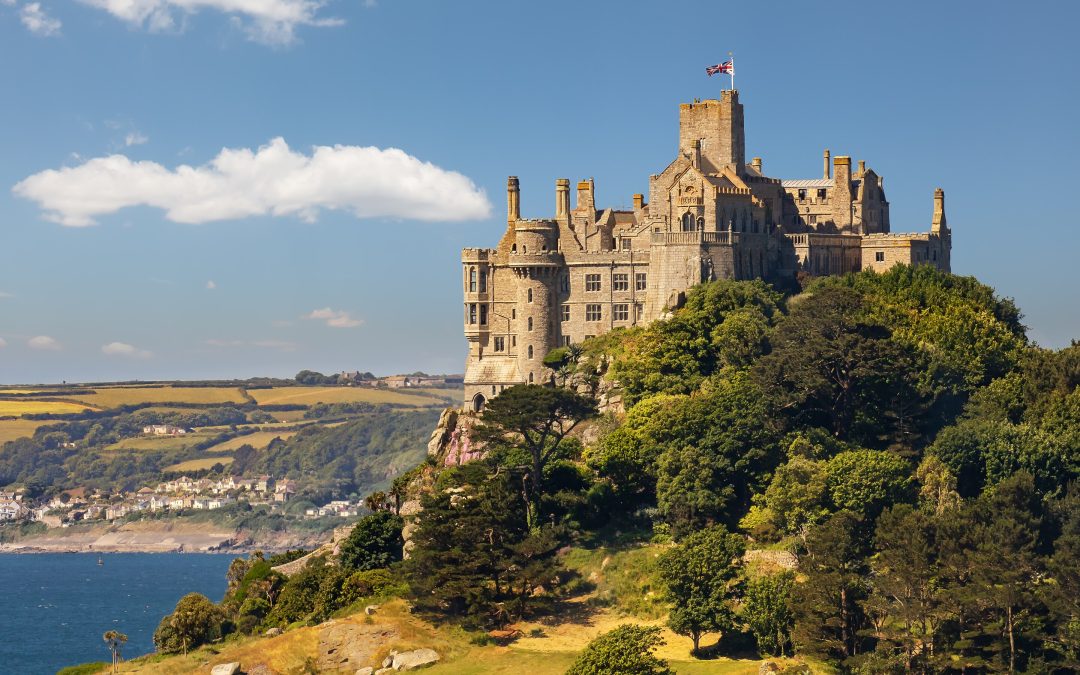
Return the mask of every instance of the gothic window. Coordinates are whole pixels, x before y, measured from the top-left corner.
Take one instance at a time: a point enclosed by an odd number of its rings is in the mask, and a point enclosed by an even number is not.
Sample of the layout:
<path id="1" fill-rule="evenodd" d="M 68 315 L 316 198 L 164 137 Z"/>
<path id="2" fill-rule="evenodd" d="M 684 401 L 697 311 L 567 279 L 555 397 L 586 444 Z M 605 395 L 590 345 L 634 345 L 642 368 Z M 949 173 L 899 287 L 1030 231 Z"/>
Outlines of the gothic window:
<path id="1" fill-rule="evenodd" d="M 527 350 L 527 357 L 528 359 L 532 359 L 534 354 L 533 346 L 532 345 L 528 345 Z"/>
<path id="2" fill-rule="evenodd" d="M 532 303 L 533 301 L 533 291 L 531 288 L 527 289 L 527 302 Z"/>
<path id="3" fill-rule="evenodd" d="M 647 273 L 635 273 L 635 287 L 637 291 L 645 291 L 647 288 Z"/>
<path id="4" fill-rule="evenodd" d="M 694 221 L 693 216 L 689 213 L 684 213 L 681 220 L 682 226 L 682 231 L 692 231 L 694 228 Z"/>
<path id="5" fill-rule="evenodd" d="M 505 337 L 494 337 L 494 352 L 501 352 L 505 351 Z"/>
<path id="6" fill-rule="evenodd" d="M 601 290 L 601 274 L 586 274 L 585 279 L 586 291 L 593 292 Z"/>
<path id="7" fill-rule="evenodd" d="M 479 292 L 483 293 L 487 292 L 487 273 L 484 269 L 479 272 Z"/>
<path id="8" fill-rule="evenodd" d="M 616 321 L 629 321 L 629 304 L 615 304 L 613 307 L 613 319 Z"/>
<path id="9" fill-rule="evenodd" d="M 629 275 L 624 273 L 617 273 L 613 275 L 613 291 L 625 291 L 629 290 Z"/>
<path id="10" fill-rule="evenodd" d="M 482 325 L 487 325 L 487 320 L 488 308 L 486 304 L 481 304 L 479 307 L 479 315 L 480 321 L 478 322 Z"/>
<path id="11" fill-rule="evenodd" d="M 477 289 L 477 271 L 475 267 L 471 267 L 469 270 L 469 292 L 475 293 Z"/>
<path id="12" fill-rule="evenodd" d="M 561 307 L 561 321 L 566 322 L 570 320 L 570 304 L 563 304 Z"/>
<path id="13" fill-rule="evenodd" d="M 599 304 L 586 304 L 586 321 L 600 321 L 602 316 L 602 306 Z"/>

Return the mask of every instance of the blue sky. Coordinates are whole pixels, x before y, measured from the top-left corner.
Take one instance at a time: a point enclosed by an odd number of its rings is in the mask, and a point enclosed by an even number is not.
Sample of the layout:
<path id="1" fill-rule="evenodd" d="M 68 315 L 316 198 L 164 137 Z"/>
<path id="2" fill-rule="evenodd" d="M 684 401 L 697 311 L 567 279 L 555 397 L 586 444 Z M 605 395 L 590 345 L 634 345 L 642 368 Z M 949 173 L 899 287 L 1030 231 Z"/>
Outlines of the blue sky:
<path id="1" fill-rule="evenodd" d="M 526 2 L 234 0 L 0 0 L 0 383 L 290 375 L 301 369 L 460 372 L 466 348 L 461 332 L 459 248 L 494 245 L 503 228 L 505 176 L 520 176 L 524 216 L 551 215 L 555 179 L 595 177 L 600 205 L 625 206 L 675 156 L 679 102 L 715 96 L 726 80 L 705 77 L 704 68 L 735 51 L 741 100 L 745 106 L 748 156 L 762 156 L 766 174 L 784 178 L 817 177 L 823 148 L 864 160 L 884 177 L 894 232 L 928 229 L 935 186 L 945 188 L 955 273 L 972 274 L 1018 302 L 1035 341 L 1058 348 L 1080 334 L 1074 275 L 1080 238 L 1075 205 L 1080 137 L 1075 124 L 1080 78 L 1072 49 L 1079 5 L 1069 2 L 892 3 Z"/>

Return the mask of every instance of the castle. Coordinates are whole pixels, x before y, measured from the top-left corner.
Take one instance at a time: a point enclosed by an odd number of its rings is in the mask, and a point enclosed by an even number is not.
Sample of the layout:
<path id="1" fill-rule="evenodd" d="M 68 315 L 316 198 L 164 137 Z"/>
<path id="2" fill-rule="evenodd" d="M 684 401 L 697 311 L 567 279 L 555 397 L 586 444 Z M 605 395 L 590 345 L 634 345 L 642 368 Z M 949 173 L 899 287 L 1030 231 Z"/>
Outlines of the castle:
<path id="1" fill-rule="evenodd" d="M 943 190 L 936 189 L 929 233 L 892 234 L 882 178 L 860 160 L 853 171 L 849 157 L 824 155 L 822 177 L 790 180 L 766 177 L 759 157 L 746 164 L 742 105 L 737 90 L 723 91 L 720 99 L 681 104 L 678 154 L 672 163 L 649 179 L 649 195 L 634 194 L 632 210 L 596 209 L 593 179 L 576 184 L 576 205 L 572 206 L 569 179 L 555 181 L 555 213 L 553 218 L 525 219 L 520 216 L 518 179 L 510 176 L 507 186 L 507 229 L 496 248 L 465 248 L 462 252 L 466 338 L 469 346 L 464 383 L 466 406 L 476 411 L 507 386 L 551 380 L 542 362 L 550 349 L 578 342 L 616 328 L 649 323 L 680 302 L 691 285 L 717 279 L 780 279 L 801 272 L 814 276 L 842 274 L 863 269 L 885 270 L 896 264 L 928 264 L 950 272 L 951 234 L 945 219 Z"/>

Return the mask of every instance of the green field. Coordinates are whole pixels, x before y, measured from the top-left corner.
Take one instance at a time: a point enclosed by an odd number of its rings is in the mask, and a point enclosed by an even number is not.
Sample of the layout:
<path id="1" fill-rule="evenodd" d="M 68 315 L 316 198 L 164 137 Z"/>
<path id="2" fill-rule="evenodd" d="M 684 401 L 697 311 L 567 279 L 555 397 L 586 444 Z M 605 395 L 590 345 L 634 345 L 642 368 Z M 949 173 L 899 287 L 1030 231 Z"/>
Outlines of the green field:
<path id="1" fill-rule="evenodd" d="M 196 459 L 181 462 L 165 467 L 164 471 L 176 472 L 195 471 L 212 468 L 216 464 L 228 465 L 233 462 L 233 458 L 228 456 Z"/>
<path id="2" fill-rule="evenodd" d="M 93 406 L 70 402 L 29 400 L 18 399 L 16 400 L 0 400 L 0 417 L 13 416 L 19 416 L 25 414 L 40 414 L 44 413 L 61 414 L 79 413 Z"/>
<path id="3" fill-rule="evenodd" d="M 142 403 L 184 403 L 207 404 L 241 403 L 246 401 L 238 387 L 153 387 L 117 386 L 119 387 L 95 388 L 95 394 L 73 396 L 69 398 L 100 408 L 105 408 Z"/>
<path id="4" fill-rule="evenodd" d="M 248 392 L 260 405 L 283 404 L 312 405 L 319 403 L 351 403 L 392 404 L 412 406 L 426 406 L 439 405 L 440 401 L 428 396 L 411 394 L 401 390 L 374 389 L 370 388 L 329 386 L 325 387 L 313 387 L 298 386 L 294 387 L 277 387 L 269 389 L 255 389 Z"/>
<path id="5" fill-rule="evenodd" d="M 213 437 L 213 433 L 196 432 L 178 436 L 139 436 L 123 439 L 105 448 L 106 451 L 125 450 L 166 451 L 184 449 Z"/>

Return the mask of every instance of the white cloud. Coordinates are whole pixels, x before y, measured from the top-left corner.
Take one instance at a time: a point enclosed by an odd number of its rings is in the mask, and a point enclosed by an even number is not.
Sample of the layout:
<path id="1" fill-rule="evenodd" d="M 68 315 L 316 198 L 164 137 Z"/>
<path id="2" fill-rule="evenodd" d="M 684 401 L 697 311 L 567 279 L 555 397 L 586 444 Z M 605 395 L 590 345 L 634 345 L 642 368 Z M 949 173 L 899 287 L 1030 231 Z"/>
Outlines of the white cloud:
<path id="1" fill-rule="evenodd" d="M 26 28 L 39 36 L 48 37 L 60 35 L 62 25 L 61 21 L 48 15 L 39 2 L 32 2 L 23 5 L 19 12 L 21 21 Z"/>
<path id="2" fill-rule="evenodd" d="M 328 307 L 320 309 L 316 309 L 301 318 L 316 320 L 324 320 L 329 327 L 342 328 L 346 328 L 355 327 L 361 325 L 362 321 L 351 317 L 349 312 L 342 310 L 335 310 Z"/>
<path id="3" fill-rule="evenodd" d="M 206 290 L 214 290 L 218 287 L 217 286 L 216 282 L 212 280 L 208 280 L 205 285 Z"/>
<path id="4" fill-rule="evenodd" d="M 145 350 L 139 349 L 132 345 L 120 342 L 112 342 L 102 346 L 101 351 L 108 356 L 118 356 L 143 359 L 152 357 L 152 352 Z"/>
<path id="5" fill-rule="evenodd" d="M 30 338 L 27 342 L 27 344 L 30 348 L 38 350 L 54 351 L 58 351 L 62 349 L 62 345 L 52 337 L 44 335 L 40 335 Z"/>
<path id="6" fill-rule="evenodd" d="M 271 45 L 288 45 L 296 41 L 295 31 L 298 26 L 339 26 L 345 22 L 340 19 L 317 16 L 325 3 L 321 0 L 81 0 L 86 4 L 105 11 L 135 27 L 145 28 L 153 32 L 182 30 L 183 19 L 204 9 L 222 12 L 231 16 L 235 24 L 253 41 Z"/>
<path id="7" fill-rule="evenodd" d="M 15 297 L 13 293 L 2 291 L 0 291 L 0 299 L 7 299 Z"/>
<path id="8" fill-rule="evenodd" d="M 0 348 L 3 348 L 7 346 L 7 341 L 2 338 L 0 338 Z"/>
<path id="9" fill-rule="evenodd" d="M 28 177 L 12 187 L 15 195 L 38 202 L 48 219 L 70 227 L 94 225 L 96 217 L 141 204 L 163 209 L 170 220 L 183 223 L 201 223 L 266 215 L 301 218 L 313 223 L 321 209 L 347 210 L 359 218 L 387 217 L 431 221 L 449 221 L 486 218 L 492 209 L 485 195 L 466 176 L 422 161 L 398 149 L 354 146 L 315 146 L 310 156 L 292 150 L 280 136 L 254 151 L 244 148 L 222 150 L 212 161 L 199 167 L 181 165 L 172 170 L 152 161 L 135 161 L 118 154 L 91 159 L 78 166 L 46 170 Z"/>
<path id="10" fill-rule="evenodd" d="M 149 141 L 149 137 L 137 131 L 131 131 L 126 134 L 124 141 L 124 145 L 128 147 L 145 144 Z"/>

